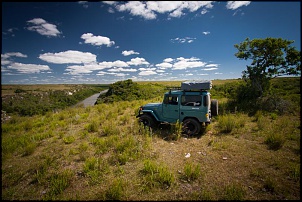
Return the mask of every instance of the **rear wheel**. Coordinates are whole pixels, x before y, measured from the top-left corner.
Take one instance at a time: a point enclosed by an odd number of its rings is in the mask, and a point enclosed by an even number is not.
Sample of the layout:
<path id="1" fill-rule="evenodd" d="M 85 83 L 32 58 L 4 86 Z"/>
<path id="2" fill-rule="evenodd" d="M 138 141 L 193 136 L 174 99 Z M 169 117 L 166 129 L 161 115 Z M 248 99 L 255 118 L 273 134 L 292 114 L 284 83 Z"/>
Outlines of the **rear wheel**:
<path id="1" fill-rule="evenodd" d="M 140 116 L 139 119 L 140 122 L 143 123 L 144 126 L 152 127 L 151 128 L 155 126 L 155 122 L 153 118 L 152 116 L 151 118 L 151 116 L 147 114 L 144 114 Z"/>
<path id="2" fill-rule="evenodd" d="M 188 135 L 194 135 L 199 133 L 201 129 L 201 125 L 197 120 L 189 118 L 189 119 L 184 120 L 183 123 L 183 132 L 187 134 Z"/>
<path id="3" fill-rule="evenodd" d="M 212 100 L 211 101 L 211 115 L 213 116 L 217 116 L 218 114 L 218 100 L 214 99 Z"/>

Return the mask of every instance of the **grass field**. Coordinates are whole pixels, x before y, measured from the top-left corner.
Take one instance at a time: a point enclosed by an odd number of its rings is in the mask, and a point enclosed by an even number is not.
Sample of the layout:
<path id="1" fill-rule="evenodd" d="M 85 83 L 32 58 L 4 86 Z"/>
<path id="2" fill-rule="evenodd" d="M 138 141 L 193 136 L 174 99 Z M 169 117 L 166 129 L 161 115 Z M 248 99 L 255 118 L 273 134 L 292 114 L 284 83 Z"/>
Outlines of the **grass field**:
<path id="1" fill-rule="evenodd" d="M 21 117 L 15 116 L 7 122 L 2 124 L 2 200 L 9 200 L 157 200 L 300 200 L 300 113 L 279 115 L 260 111 L 252 116 L 241 112 L 233 113 L 224 113 L 215 118 L 212 123 L 197 136 L 188 137 L 180 133 L 178 125 L 163 125 L 159 128 L 151 131 L 145 129 L 138 124 L 135 114 L 139 106 L 151 102 L 162 102 L 162 96 L 147 100 L 121 101 L 84 108 L 82 107 L 68 108 L 56 113 L 49 112 L 44 115 L 38 115 L 31 117 Z M 177 84 L 173 82 L 164 85 Z"/>

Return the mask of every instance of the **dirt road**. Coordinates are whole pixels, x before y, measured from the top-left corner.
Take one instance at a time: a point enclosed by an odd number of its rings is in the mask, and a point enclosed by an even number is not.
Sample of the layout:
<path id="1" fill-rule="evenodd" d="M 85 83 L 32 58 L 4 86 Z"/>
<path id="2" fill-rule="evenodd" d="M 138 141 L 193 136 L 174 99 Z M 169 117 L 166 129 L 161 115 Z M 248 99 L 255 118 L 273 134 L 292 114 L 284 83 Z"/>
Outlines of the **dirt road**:
<path id="1" fill-rule="evenodd" d="M 95 103 L 100 94 L 103 94 L 107 92 L 109 90 L 106 90 L 102 91 L 89 97 L 75 105 L 78 106 L 83 104 L 84 107 L 93 106 L 94 106 Z"/>

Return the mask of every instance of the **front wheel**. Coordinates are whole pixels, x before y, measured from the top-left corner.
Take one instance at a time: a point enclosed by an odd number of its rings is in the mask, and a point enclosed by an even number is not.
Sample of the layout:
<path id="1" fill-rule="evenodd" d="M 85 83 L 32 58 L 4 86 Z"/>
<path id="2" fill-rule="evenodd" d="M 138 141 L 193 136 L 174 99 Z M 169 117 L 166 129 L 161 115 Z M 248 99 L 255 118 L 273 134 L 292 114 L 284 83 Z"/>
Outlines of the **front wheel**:
<path id="1" fill-rule="evenodd" d="M 153 118 L 152 116 L 151 118 L 151 116 L 147 114 L 144 114 L 140 116 L 139 119 L 140 122 L 143 123 L 144 126 L 152 127 L 151 128 L 155 126 L 155 122 Z"/>
<path id="2" fill-rule="evenodd" d="M 201 125 L 197 120 L 189 118 L 189 119 L 184 120 L 183 123 L 183 132 L 187 134 L 188 135 L 194 135 L 199 133 L 201 129 Z"/>

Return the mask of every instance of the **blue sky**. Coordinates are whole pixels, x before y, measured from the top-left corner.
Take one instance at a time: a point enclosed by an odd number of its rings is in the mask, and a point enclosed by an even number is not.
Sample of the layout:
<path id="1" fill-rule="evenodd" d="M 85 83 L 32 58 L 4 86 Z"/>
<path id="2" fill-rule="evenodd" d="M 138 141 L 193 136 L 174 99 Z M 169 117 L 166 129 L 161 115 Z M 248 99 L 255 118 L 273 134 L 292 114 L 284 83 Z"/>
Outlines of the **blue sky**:
<path id="1" fill-rule="evenodd" d="M 186 80 L 207 80 L 241 78 L 242 73 L 249 61 L 240 60 L 233 55 L 238 51 L 233 46 L 244 41 L 247 37 L 251 39 L 273 37 L 294 40 L 293 46 L 300 51 L 301 37 L 301 3 L 297 1 L 274 2 L 250 1 L 187 1 L 158 1 L 86 2 L 2 2 L 2 41 L 1 64 L 1 84 L 8 84 L 100 84 L 111 83 L 122 80 L 131 79 L 135 81 Z"/>

